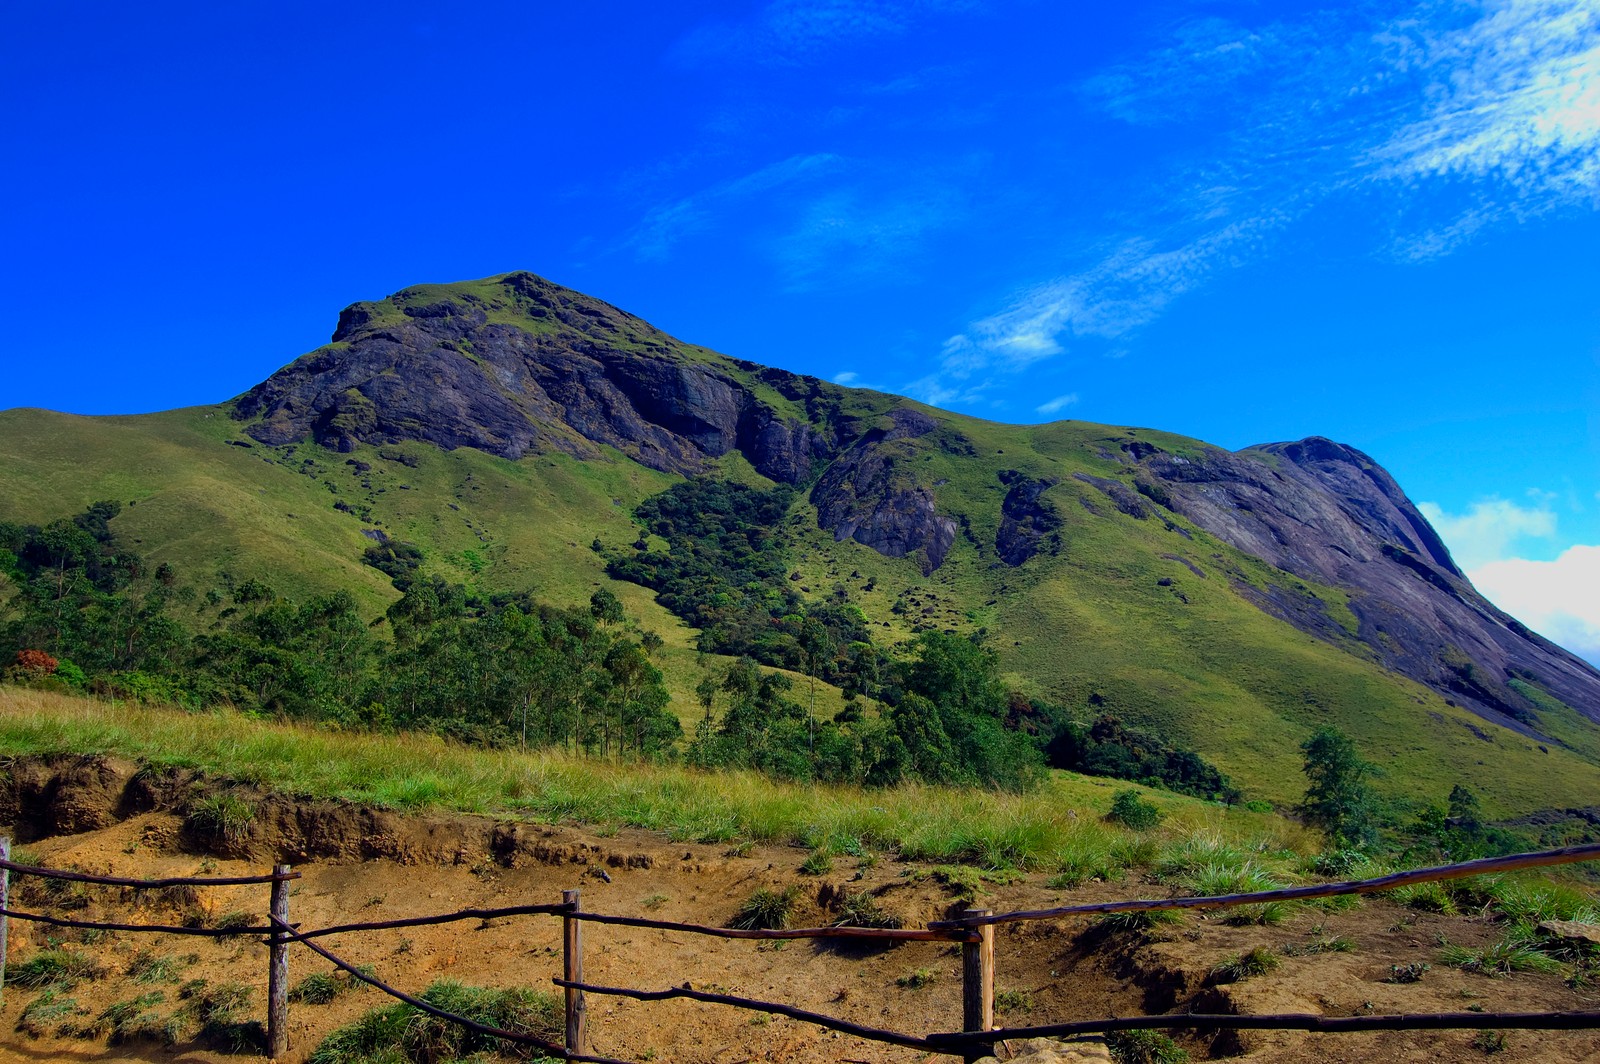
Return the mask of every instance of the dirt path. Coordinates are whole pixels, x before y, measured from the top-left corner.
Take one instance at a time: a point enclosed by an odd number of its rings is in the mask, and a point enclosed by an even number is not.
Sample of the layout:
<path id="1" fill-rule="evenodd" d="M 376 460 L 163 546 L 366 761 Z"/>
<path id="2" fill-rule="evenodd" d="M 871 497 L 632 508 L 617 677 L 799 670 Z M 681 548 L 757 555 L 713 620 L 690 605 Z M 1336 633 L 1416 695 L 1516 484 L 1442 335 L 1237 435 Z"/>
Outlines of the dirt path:
<path id="1" fill-rule="evenodd" d="M 199 854 L 181 818 L 164 807 L 140 810 L 116 787 L 63 787 L 57 772 L 52 808 L 73 810 L 69 826 L 90 828 L 26 843 L 45 864 L 123 876 L 257 874 L 285 849 L 331 853 L 293 859 L 304 878 L 294 885 L 291 919 L 308 926 L 558 900 L 563 889 L 579 888 L 588 910 L 722 924 L 757 887 L 800 887 L 799 924 L 832 922 L 824 901 L 841 892 L 869 891 L 881 906 L 914 927 L 967 904 L 923 865 L 843 857 L 823 876 L 802 876 L 803 849 L 675 843 L 660 835 L 625 831 L 603 837 L 578 829 L 504 824 L 472 817 L 407 818 L 372 810 L 275 798 L 259 806 L 255 833 L 233 858 Z M 1600 1008 L 1600 993 L 1569 990 L 1556 976 L 1523 974 L 1494 980 L 1444 967 L 1436 959 L 1440 939 L 1470 945 L 1493 941 L 1500 930 L 1482 918 L 1415 913 L 1380 899 L 1345 912 L 1301 908 L 1277 926 L 1233 927 L 1195 916 L 1149 933 L 1086 933 L 1084 923 L 1004 925 L 997 936 L 997 985 L 1009 1025 L 1157 1011 L 1366 1013 Z M 959 957 L 951 946 L 913 943 L 874 952 L 844 951 L 797 942 L 760 944 L 588 924 L 585 974 L 593 982 L 658 988 L 680 983 L 779 1001 L 865 1023 L 916 1032 L 955 1029 L 961 1019 Z M 920 1061 L 926 1054 L 876 1045 L 801 1023 L 685 1001 L 646 1003 L 591 997 L 590 1025 L 595 1051 L 629 1059 L 730 1064 L 746 1061 Z M 405 991 L 418 991 L 441 977 L 482 985 L 547 987 L 559 971 L 560 921 L 546 916 L 342 936 L 325 944 Z M 13 922 L 8 960 L 13 968 L 53 942 L 94 954 L 108 973 L 71 991 L 80 1024 L 113 1004 L 160 990 L 155 1012 L 176 1008 L 181 981 L 241 982 L 255 987 L 252 1015 L 260 1016 L 265 993 L 265 950 L 254 940 L 109 933 L 85 944 L 79 934 Z M 1485 1057 L 1472 1032 L 1343 1035 L 1245 1032 L 1178 1039 L 1196 1060 L 1225 1055 L 1252 1061 L 1476 1061 Z M 56 1037 L 52 1026 L 33 1038 L 17 1024 L 40 992 L 9 988 L 0 1011 L 0 1061 L 225 1061 L 242 1059 L 199 1046 Z M 85 918 L 161 923 L 265 911 L 265 886 L 155 895 L 99 887 L 71 900 Z M 1162 894 L 1165 888 L 1134 879 L 1051 890 L 1039 874 L 988 886 L 978 903 L 1000 910 Z M 348 993 L 326 1005 L 291 1005 L 291 1061 L 301 1061 L 329 1031 L 386 1001 L 369 991 Z M 1600 1059 L 1600 1034 L 1507 1032 L 1503 1059 L 1578 1063 Z M 1277 971 L 1226 986 L 1206 985 L 1213 966 L 1259 945 L 1283 958 Z M 127 973 L 140 953 L 173 960 L 170 982 L 139 983 Z M 299 949 L 291 954 L 291 982 L 331 966 Z M 1418 983 L 1386 983 L 1394 965 L 1432 964 Z M 359 832 L 385 857 L 363 857 L 348 842 Z M 24 828 L 62 818 L 23 810 Z M 1352 952 L 1312 951 L 1337 939 L 1349 940 Z M 126 775 L 116 766 L 86 773 L 96 781 Z"/>

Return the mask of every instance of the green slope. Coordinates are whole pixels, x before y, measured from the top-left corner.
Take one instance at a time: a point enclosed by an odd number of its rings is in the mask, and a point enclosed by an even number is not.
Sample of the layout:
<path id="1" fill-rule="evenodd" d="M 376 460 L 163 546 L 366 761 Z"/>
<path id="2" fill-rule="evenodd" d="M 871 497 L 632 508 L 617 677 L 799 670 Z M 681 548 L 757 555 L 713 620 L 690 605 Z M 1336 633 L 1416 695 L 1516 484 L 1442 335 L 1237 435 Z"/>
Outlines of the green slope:
<path id="1" fill-rule="evenodd" d="M 1439 801 L 1457 781 L 1474 786 L 1492 816 L 1585 804 L 1600 791 L 1600 739 L 1594 726 L 1560 704 L 1543 705 L 1558 743 L 1541 745 L 1448 703 L 1443 696 L 1379 667 L 1373 649 L 1358 641 L 1343 591 L 1294 578 L 1159 510 L 1142 520 L 1116 509 L 1101 491 L 1073 474 L 1129 480 L 1114 454 L 1132 430 L 1075 422 L 1013 427 L 920 407 L 938 419 L 942 430 L 896 444 L 898 456 L 962 528 L 944 565 L 925 578 L 912 559 L 893 559 L 818 528 L 816 508 L 800 493 L 789 518 L 799 544 L 794 585 L 813 600 L 842 595 L 870 618 L 875 641 L 891 648 L 928 629 L 986 633 L 1013 685 L 1089 719 L 1103 711 L 1156 730 L 1218 764 L 1251 796 L 1288 804 L 1300 795 L 1299 744 L 1322 723 L 1341 727 L 1382 771 L 1377 787 L 1393 797 Z M 107 498 L 126 505 L 115 525 L 154 565 L 167 561 L 196 592 L 194 622 L 211 623 L 202 594 L 230 577 L 260 579 L 291 598 L 346 587 L 374 617 L 397 596 L 385 576 L 360 563 L 370 529 L 420 546 L 428 571 L 489 591 L 527 588 L 556 604 L 584 603 L 596 586 L 609 585 L 635 617 L 666 640 L 662 664 L 682 719 L 700 715 L 691 692 L 703 673 L 691 632 L 639 586 L 609 580 L 592 540 L 621 551 L 639 535 L 630 513 L 639 502 L 679 479 L 606 450 L 589 461 L 553 452 L 511 461 L 466 447 L 447 452 L 416 441 L 339 454 L 308 443 L 272 448 L 250 439 L 225 405 L 130 417 L 86 418 L 27 409 L 0 412 L 0 520 L 43 523 Z M 1043 495 L 1059 516 L 1061 547 L 1012 568 L 995 553 L 1006 469 L 1056 481 Z M 747 365 L 671 340 L 671 357 L 716 364 L 785 416 L 808 415 Z M 365 308 L 378 318 L 439 299 L 504 294 L 490 281 L 419 287 Z M 821 385 L 832 423 L 871 423 L 900 399 Z M 1250 598 L 1269 592 L 1327 619 L 1333 642 L 1314 638 L 1259 609 Z M 1208 444 L 1139 429 L 1136 435 L 1175 454 L 1202 454 Z M 736 450 L 720 460 L 718 475 L 770 485 Z M 664 352 L 670 337 L 630 325 L 620 344 Z M 838 709 L 840 692 L 826 687 L 818 711 Z M 529 329 L 528 320 L 506 309 L 503 323 Z"/>

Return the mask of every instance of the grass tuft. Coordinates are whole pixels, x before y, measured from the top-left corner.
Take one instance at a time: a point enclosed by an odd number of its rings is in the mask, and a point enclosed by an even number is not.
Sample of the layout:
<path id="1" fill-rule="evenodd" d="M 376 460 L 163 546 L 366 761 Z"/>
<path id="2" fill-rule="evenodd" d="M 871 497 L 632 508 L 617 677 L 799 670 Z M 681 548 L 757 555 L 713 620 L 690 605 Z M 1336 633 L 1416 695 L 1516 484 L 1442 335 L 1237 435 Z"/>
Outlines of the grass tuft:
<path id="1" fill-rule="evenodd" d="M 778 930 L 786 927 L 798 897 L 798 888 L 791 887 L 782 891 L 769 888 L 758 889 L 740 907 L 728 924 L 730 928 L 751 930 L 768 929 Z"/>

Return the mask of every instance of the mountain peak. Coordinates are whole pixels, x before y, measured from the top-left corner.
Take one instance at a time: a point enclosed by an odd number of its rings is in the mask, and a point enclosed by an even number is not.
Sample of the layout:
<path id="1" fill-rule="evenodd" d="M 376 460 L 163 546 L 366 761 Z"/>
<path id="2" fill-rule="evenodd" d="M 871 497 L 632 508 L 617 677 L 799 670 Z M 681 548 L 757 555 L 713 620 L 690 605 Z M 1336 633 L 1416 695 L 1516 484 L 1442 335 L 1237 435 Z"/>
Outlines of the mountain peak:
<path id="1" fill-rule="evenodd" d="M 631 314 L 530 273 L 516 272 L 478 281 L 410 287 L 381 301 L 352 304 L 341 313 L 331 343 L 308 354 L 236 400 L 233 411 L 253 438 L 275 446 L 308 436 L 334 451 L 417 438 L 447 448 L 471 446 L 511 459 L 551 449 L 591 459 L 606 445 L 654 469 L 686 474 L 705 471 L 712 460 L 741 449 L 764 475 L 790 484 L 810 479 L 813 461 L 826 457 L 832 446 L 790 404 L 834 389 L 820 381 L 769 370 L 754 381 L 750 366 L 680 342 Z"/>

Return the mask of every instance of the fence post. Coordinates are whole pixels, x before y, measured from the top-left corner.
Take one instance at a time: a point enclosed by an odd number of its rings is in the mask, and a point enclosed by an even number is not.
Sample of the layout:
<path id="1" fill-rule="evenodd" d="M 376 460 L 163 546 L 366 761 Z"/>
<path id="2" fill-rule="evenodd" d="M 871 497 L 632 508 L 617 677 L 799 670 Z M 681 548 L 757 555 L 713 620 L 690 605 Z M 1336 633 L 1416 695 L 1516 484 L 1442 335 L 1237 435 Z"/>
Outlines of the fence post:
<path id="1" fill-rule="evenodd" d="M 587 1054 L 586 1003 L 583 991 L 570 986 L 565 989 L 566 1047 L 571 1054 Z M 582 922 L 563 914 L 563 978 L 570 982 L 583 982 L 583 970 Z M 571 912 L 578 912 L 580 905 L 580 894 L 578 890 L 564 890 L 562 896 L 563 904 L 570 907 Z"/>
<path id="2" fill-rule="evenodd" d="M 963 977 L 963 1031 L 992 1031 L 994 1024 L 994 925 L 983 924 L 972 928 L 979 935 L 977 940 L 962 943 Z M 974 1044 L 963 1051 L 963 1060 L 969 1064 L 994 1053 L 994 1044 L 990 1042 Z M 967 908 L 962 916 L 968 919 L 992 915 L 992 910 L 984 908 Z"/>
<path id="3" fill-rule="evenodd" d="M 282 864 L 273 866 L 273 874 L 279 877 L 271 884 L 270 913 L 274 927 L 269 946 L 268 1015 L 268 1056 L 275 1060 L 282 1058 L 288 1051 L 287 1010 L 288 971 L 287 964 L 288 944 L 277 924 L 288 925 L 289 881 L 286 877 L 290 871 L 290 865 Z"/>
<path id="4" fill-rule="evenodd" d="M 7 917 L 0 911 L 0 1000 L 3 999 L 3 990 L 5 978 L 7 946 Z M 0 867 L 0 910 L 9 909 L 9 869 Z M 0 860 L 10 861 L 11 857 L 11 839 L 7 836 L 0 838 Z"/>

